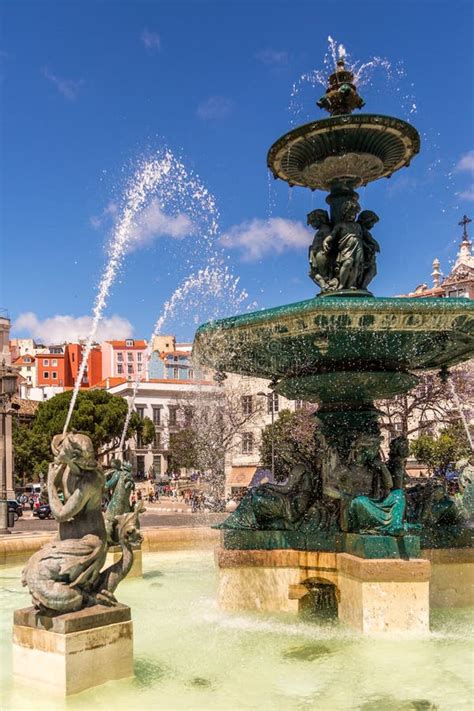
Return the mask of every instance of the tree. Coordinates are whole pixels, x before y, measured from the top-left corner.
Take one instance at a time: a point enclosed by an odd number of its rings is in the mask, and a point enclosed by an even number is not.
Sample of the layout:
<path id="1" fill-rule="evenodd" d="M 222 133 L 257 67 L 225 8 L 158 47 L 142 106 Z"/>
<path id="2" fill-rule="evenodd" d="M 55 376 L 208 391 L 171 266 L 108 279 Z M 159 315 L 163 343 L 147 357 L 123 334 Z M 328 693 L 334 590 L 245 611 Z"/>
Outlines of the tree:
<path id="1" fill-rule="evenodd" d="M 53 436 L 62 432 L 66 419 L 67 413 L 72 395 L 72 390 L 57 395 L 40 404 L 32 424 L 15 423 L 13 438 L 15 475 L 20 478 L 29 477 L 33 474 L 46 473 L 48 464 L 53 458 L 50 446 Z M 102 389 L 79 392 L 71 420 L 70 429 L 87 434 L 91 437 L 95 449 L 100 457 L 118 448 L 127 412 L 127 402 L 122 398 L 110 394 Z M 154 434 L 153 424 L 146 418 L 140 419 L 134 411 L 130 419 L 127 437 L 139 432 L 146 441 L 150 442 L 150 424 Z"/>
<path id="2" fill-rule="evenodd" d="M 225 462 L 232 452 L 240 448 L 243 430 L 262 416 L 263 404 L 258 397 L 252 396 L 250 408 L 243 398 L 248 395 L 241 382 L 230 377 L 221 385 L 217 385 L 212 389 L 200 389 L 184 394 L 175 400 L 177 417 L 177 425 L 182 433 L 181 437 L 170 436 L 168 463 L 170 469 L 170 463 L 177 468 L 193 468 L 201 472 L 208 481 L 210 491 L 219 497 L 223 496 L 225 480 Z M 185 453 L 186 445 L 190 450 Z"/>
<path id="3" fill-rule="evenodd" d="M 470 454 L 470 446 L 463 428 L 459 423 L 450 426 L 442 430 L 436 437 L 429 435 L 423 434 L 411 442 L 411 451 L 418 461 L 426 465 L 431 473 L 437 473 L 444 476 L 450 468 L 460 459 Z"/>
<path id="4" fill-rule="evenodd" d="M 170 437 L 168 459 L 168 470 L 174 473 L 183 468 L 189 469 L 194 468 L 199 469 L 199 457 L 197 453 L 197 438 L 194 430 L 190 427 L 186 427 L 181 430 L 171 433 Z"/>
<path id="5" fill-rule="evenodd" d="M 462 366 L 452 369 L 447 376 L 442 378 L 439 373 L 429 373 L 421 376 L 419 384 L 407 394 L 400 395 L 388 400 L 377 401 L 377 406 L 384 416 L 381 421 L 381 426 L 394 434 L 402 434 L 407 437 L 412 437 L 416 435 L 429 434 L 439 426 L 448 426 L 456 422 L 461 422 L 462 417 L 469 420 L 470 414 L 467 409 L 474 401 L 474 362 L 470 361 Z"/>
<path id="6" fill-rule="evenodd" d="M 262 465 L 271 470 L 272 454 L 272 440 L 274 445 L 275 459 L 275 478 L 280 481 L 287 478 L 292 468 L 298 463 L 302 463 L 311 468 L 315 465 L 317 454 L 316 431 L 317 427 L 314 415 L 316 408 L 312 407 L 306 407 L 293 412 L 286 410 L 282 410 L 273 425 L 266 426 L 262 434 L 260 450 L 260 457 Z"/>

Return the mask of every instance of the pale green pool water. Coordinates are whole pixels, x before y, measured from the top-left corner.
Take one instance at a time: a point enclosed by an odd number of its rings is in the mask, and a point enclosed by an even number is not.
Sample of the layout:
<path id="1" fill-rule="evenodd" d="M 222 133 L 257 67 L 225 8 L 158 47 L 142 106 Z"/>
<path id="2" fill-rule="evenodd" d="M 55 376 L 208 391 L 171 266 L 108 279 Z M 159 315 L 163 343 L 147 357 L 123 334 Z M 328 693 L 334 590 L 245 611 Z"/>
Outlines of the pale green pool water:
<path id="1" fill-rule="evenodd" d="M 473 610 L 434 611 L 430 636 L 407 639 L 363 639 L 337 625 L 320 625 L 285 615 L 223 613 L 216 606 L 216 577 L 212 552 L 178 551 L 144 555 L 144 579 L 124 581 L 118 591 L 119 599 L 132 607 L 134 623 L 136 679 L 110 683 L 63 701 L 50 696 L 42 689 L 11 682 L 10 636 L 13 609 L 29 605 L 29 597 L 22 589 L 19 580 L 21 565 L 0 568 L 1 618 L 1 709 L 106 709 L 110 711 L 144 709 L 230 710 L 249 709 L 290 711 L 295 709 L 382 711 L 472 710 L 474 658 L 471 635 Z"/>

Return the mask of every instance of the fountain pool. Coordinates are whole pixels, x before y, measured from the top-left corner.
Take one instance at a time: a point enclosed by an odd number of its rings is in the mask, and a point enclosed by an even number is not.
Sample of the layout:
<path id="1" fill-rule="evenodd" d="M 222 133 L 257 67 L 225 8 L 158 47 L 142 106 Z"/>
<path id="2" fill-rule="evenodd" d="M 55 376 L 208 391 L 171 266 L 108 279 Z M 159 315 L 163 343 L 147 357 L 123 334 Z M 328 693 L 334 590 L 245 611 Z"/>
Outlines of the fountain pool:
<path id="1" fill-rule="evenodd" d="M 120 600 L 133 609 L 135 678 L 106 684 L 66 699 L 55 697 L 30 685 L 11 680 L 10 638 L 13 609 L 29 605 L 29 595 L 20 585 L 21 564 L 0 567 L 0 594 L 2 598 L 0 672 L 3 707 L 10 709 L 146 709 L 233 709 L 299 709 L 379 711 L 471 710 L 473 654 L 471 640 L 472 609 L 431 610 L 431 632 L 423 636 L 406 637 L 363 638 L 335 623 L 295 618 L 282 613 L 226 613 L 217 608 L 217 578 L 212 551 L 182 550 L 143 554 L 144 579 L 129 579 L 120 586 Z"/>

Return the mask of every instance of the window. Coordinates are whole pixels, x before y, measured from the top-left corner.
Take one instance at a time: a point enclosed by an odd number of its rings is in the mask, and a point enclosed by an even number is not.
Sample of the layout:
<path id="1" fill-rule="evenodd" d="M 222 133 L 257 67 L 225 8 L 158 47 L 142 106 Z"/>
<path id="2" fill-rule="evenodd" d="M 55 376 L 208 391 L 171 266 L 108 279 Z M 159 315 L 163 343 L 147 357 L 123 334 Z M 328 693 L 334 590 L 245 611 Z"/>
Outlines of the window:
<path id="1" fill-rule="evenodd" d="M 141 432 L 137 432 L 136 435 L 136 447 L 137 449 L 141 449 L 143 448 L 143 444 Z"/>
<path id="2" fill-rule="evenodd" d="M 57 367 L 58 363 L 57 359 L 52 359 L 51 364 L 52 366 Z"/>
<path id="3" fill-rule="evenodd" d="M 44 372 L 43 376 L 44 378 L 45 379 L 49 379 L 49 374 L 48 372 Z"/>
<path id="4" fill-rule="evenodd" d="M 52 379 L 57 379 L 57 372 L 55 371 L 53 371 L 51 375 L 52 375 Z"/>
<path id="5" fill-rule="evenodd" d="M 267 405 L 268 413 L 274 412 L 275 413 L 279 411 L 279 398 L 277 394 L 275 393 L 271 393 L 267 398 Z"/>
<path id="6" fill-rule="evenodd" d="M 122 363 L 123 361 L 123 354 L 122 352 L 118 352 L 117 355 L 117 361 L 118 363 Z"/>
<path id="7" fill-rule="evenodd" d="M 27 369 L 26 367 L 27 372 L 30 372 L 31 370 L 31 366 L 27 366 Z"/>
<path id="8" fill-rule="evenodd" d="M 242 453 L 245 454 L 251 454 L 253 451 L 253 433 L 249 432 L 245 432 L 242 436 Z"/>
<path id="9" fill-rule="evenodd" d="M 117 372 L 119 375 L 123 374 L 123 366 L 122 364 L 118 364 L 117 367 Z"/>
<path id="10" fill-rule="evenodd" d="M 142 361 L 142 354 L 143 356 L 142 352 L 138 352 L 137 355 L 137 360 L 140 364 Z"/>
<path id="11" fill-rule="evenodd" d="M 299 399 L 298 399 L 296 400 L 295 401 L 295 409 L 298 410 L 303 408 L 303 400 Z"/>
<path id="12" fill-rule="evenodd" d="M 152 410 L 152 416 L 154 425 L 157 426 L 161 425 L 161 407 L 153 407 Z"/>
<path id="13" fill-rule="evenodd" d="M 161 434 L 159 431 L 155 431 L 155 433 L 153 443 L 153 447 L 158 449 L 161 448 Z"/>
<path id="14" fill-rule="evenodd" d="M 194 407 L 190 406 L 186 406 L 184 409 L 184 414 L 185 422 L 186 426 L 190 426 L 192 422 L 194 415 Z"/>
<path id="15" fill-rule="evenodd" d="M 159 478 L 161 474 L 161 455 L 154 455 L 153 458 L 153 467 L 156 479 L 157 478 Z"/>
<path id="16" fill-rule="evenodd" d="M 75 353 L 72 353 L 72 362 L 75 362 Z"/>
<path id="17" fill-rule="evenodd" d="M 142 371 L 142 365 L 143 364 L 139 363 L 137 365 L 137 371 L 140 372 Z"/>
<path id="18" fill-rule="evenodd" d="M 251 395 L 246 395 L 241 397 L 242 411 L 244 415 L 251 415 L 253 411 L 253 399 Z"/>
<path id="19" fill-rule="evenodd" d="M 133 362 L 133 353 L 131 352 L 127 352 L 127 361 L 129 362 Z"/>
<path id="20" fill-rule="evenodd" d="M 194 380 L 194 371 L 193 369 L 189 369 L 188 374 L 188 378 L 192 380 L 193 378 Z"/>
<path id="21" fill-rule="evenodd" d="M 133 374 L 133 364 L 128 364 L 127 367 L 127 372 L 129 375 Z"/>
<path id="22" fill-rule="evenodd" d="M 144 455 L 137 455 L 136 459 L 137 467 L 137 477 L 141 479 L 145 478 L 145 459 Z"/>
<path id="23" fill-rule="evenodd" d="M 29 356 L 25 356 L 24 358 L 24 362 L 27 363 L 31 363 L 31 358 Z"/>
<path id="24" fill-rule="evenodd" d="M 173 366 L 173 378 L 175 379 L 179 379 L 179 368 L 175 366 L 174 368 Z"/>
<path id="25" fill-rule="evenodd" d="M 134 343 L 134 340 L 132 339 L 127 339 L 125 342 L 126 347 L 133 347 Z"/>
<path id="26" fill-rule="evenodd" d="M 141 419 L 143 419 L 145 414 L 145 406 L 136 406 L 136 411 L 138 415 Z"/>
<path id="27" fill-rule="evenodd" d="M 171 406 L 167 409 L 169 409 L 169 425 L 173 425 L 172 426 L 177 424 L 177 407 L 173 406 Z"/>
<path id="28" fill-rule="evenodd" d="M 45 359 L 43 359 L 43 366 L 48 366 L 49 364 L 49 360 Z"/>

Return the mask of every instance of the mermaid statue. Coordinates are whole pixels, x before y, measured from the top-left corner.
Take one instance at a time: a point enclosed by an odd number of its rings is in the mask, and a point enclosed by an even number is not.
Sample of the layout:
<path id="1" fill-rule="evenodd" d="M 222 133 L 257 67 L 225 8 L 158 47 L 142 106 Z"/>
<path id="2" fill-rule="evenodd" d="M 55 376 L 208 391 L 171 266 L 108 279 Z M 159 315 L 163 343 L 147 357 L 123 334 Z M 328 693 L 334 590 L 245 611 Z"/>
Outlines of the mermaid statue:
<path id="1" fill-rule="evenodd" d="M 47 486 L 51 510 L 59 525 L 57 537 L 43 547 L 30 558 L 22 574 L 22 584 L 28 587 L 35 607 L 42 613 L 51 615 L 72 612 L 97 604 L 112 606 L 117 603 L 113 593 L 118 584 L 129 571 L 133 562 L 132 546 L 140 540 L 137 528 L 138 510 L 116 517 L 115 524 L 117 539 L 122 548 L 122 558 L 114 564 L 103 570 L 107 552 L 107 537 L 102 507 L 102 499 L 104 491 L 104 476 L 96 459 L 91 439 L 86 434 L 69 433 L 53 437 L 52 446 L 54 461 L 49 467 Z"/>

